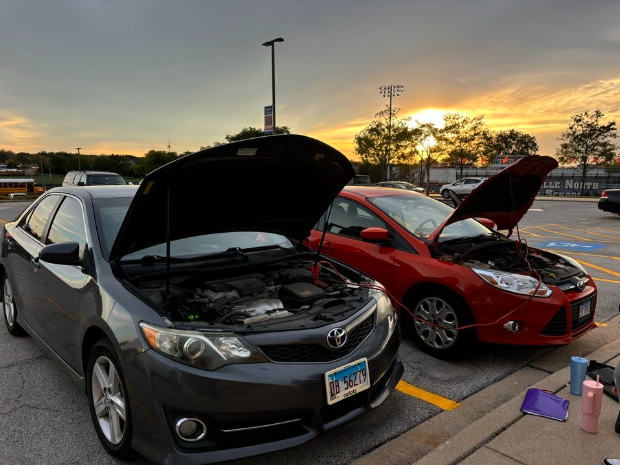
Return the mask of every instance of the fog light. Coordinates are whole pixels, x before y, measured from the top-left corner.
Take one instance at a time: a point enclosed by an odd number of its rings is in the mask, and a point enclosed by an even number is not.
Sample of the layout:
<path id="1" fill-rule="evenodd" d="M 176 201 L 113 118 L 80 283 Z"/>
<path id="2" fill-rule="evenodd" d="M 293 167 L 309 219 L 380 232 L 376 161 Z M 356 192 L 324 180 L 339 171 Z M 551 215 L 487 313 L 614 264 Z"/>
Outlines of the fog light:
<path id="1" fill-rule="evenodd" d="M 181 418 L 176 424 L 175 430 L 177 434 L 182 440 L 192 442 L 198 441 L 202 439 L 206 436 L 207 430 L 206 426 L 203 422 L 198 419 L 194 418 Z"/>
<path id="2" fill-rule="evenodd" d="M 520 326 L 518 321 L 508 321 L 502 326 L 508 331 L 514 333 L 518 331 Z"/>

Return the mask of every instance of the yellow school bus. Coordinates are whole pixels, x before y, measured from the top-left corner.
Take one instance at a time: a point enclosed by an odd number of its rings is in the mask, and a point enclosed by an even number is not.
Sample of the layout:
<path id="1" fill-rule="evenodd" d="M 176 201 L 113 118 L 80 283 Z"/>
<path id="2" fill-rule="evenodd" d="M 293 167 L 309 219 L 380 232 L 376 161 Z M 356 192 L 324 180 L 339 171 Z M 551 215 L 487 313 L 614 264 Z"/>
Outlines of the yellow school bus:
<path id="1" fill-rule="evenodd" d="M 18 194 L 31 195 L 37 195 L 43 192 L 44 189 L 35 185 L 34 179 L 6 179 L 0 178 L 0 195 Z"/>

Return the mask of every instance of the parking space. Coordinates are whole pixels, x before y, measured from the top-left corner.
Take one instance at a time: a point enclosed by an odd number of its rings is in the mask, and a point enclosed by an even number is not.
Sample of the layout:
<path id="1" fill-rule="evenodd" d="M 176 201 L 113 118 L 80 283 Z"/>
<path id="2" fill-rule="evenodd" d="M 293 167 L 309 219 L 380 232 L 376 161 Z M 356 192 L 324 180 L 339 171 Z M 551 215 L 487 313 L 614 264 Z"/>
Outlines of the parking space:
<path id="1" fill-rule="evenodd" d="M 400 353 L 405 367 L 405 374 L 397 392 L 380 408 L 348 424 L 297 448 L 265 456 L 234 462 L 238 465 L 294 463 L 299 464 L 335 464 L 346 463 L 407 431 L 445 409 L 459 408 L 458 404 L 474 393 L 502 379 L 553 349 L 542 347 L 522 347 L 481 345 L 475 354 L 466 359 L 449 361 L 436 359 L 418 351 L 405 331 Z M 2 325 L 0 329 L 0 417 L 0 463 L 89 463 L 106 464 L 119 463 L 107 456 L 100 446 L 91 423 L 86 397 L 42 351 L 31 338 L 11 338 Z M 603 324 L 618 313 L 620 291 L 620 217 L 598 210 L 595 202 L 553 201 L 537 201 L 520 224 L 520 234 L 532 246 L 540 245 L 545 248 L 571 257 L 580 262 L 594 278 L 599 289 L 596 321 Z M 13 219 L 28 202 L 0 203 L 0 222 Z M 145 459 L 136 459 L 133 463 L 147 464 Z"/>

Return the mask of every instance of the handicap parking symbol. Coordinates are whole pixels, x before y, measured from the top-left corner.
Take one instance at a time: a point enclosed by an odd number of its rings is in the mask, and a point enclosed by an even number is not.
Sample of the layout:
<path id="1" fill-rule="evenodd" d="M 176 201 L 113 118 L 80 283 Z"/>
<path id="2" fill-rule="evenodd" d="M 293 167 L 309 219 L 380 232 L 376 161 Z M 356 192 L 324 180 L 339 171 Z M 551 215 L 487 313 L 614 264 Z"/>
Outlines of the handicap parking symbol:
<path id="1" fill-rule="evenodd" d="M 552 241 L 550 242 L 540 243 L 536 244 L 537 247 L 546 248 L 555 248 L 568 250 L 583 251 L 591 251 L 607 247 L 607 246 L 603 244 L 591 243 L 563 242 L 565 241 Z"/>

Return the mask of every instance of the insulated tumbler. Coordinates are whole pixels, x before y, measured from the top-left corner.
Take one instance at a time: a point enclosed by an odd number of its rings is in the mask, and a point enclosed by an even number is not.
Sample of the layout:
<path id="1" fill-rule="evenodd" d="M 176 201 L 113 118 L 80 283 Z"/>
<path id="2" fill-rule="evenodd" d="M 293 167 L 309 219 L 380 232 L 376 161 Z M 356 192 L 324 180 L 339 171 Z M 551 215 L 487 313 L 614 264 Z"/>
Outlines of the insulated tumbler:
<path id="1" fill-rule="evenodd" d="M 588 360 L 582 357 L 572 356 L 571 359 L 570 382 L 570 393 L 574 395 L 581 396 L 582 392 L 583 383 L 586 377 L 588 364 Z"/>
<path id="2" fill-rule="evenodd" d="M 582 429 L 589 433 L 598 433 L 598 420 L 601 412 L 603 392 L 603 384 L 597 381 L 591 380 L 583 381 L 582 412 Z"/>

